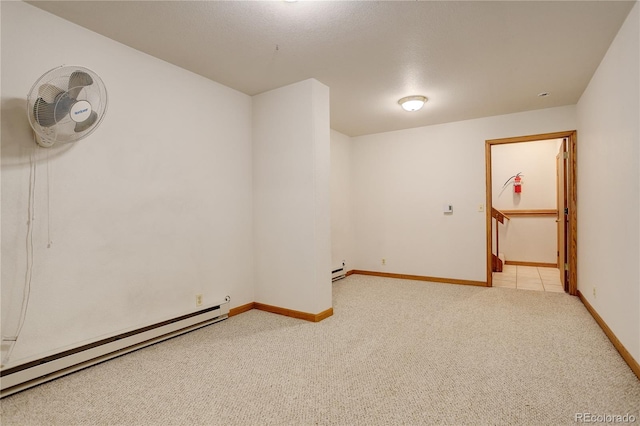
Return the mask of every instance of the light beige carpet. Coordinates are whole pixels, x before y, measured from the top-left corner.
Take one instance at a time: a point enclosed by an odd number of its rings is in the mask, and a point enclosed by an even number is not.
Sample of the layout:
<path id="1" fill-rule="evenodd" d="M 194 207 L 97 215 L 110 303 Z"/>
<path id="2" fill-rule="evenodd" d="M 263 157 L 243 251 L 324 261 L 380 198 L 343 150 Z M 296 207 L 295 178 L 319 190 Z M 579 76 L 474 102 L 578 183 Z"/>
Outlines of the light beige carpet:
<path id="1" fill-rule="evenodd" d="M 336 425 L 510 424 L 574 424 L 576 412 L 594 415 L 633 415 L 640 423 L 640 383 L 577 298 L 564 294 L 440 284 L 353 275 L 334 284 L 334 316 L 316 324 L 255 310 L 0 400 L 2 424 L 7 425 Z"/>

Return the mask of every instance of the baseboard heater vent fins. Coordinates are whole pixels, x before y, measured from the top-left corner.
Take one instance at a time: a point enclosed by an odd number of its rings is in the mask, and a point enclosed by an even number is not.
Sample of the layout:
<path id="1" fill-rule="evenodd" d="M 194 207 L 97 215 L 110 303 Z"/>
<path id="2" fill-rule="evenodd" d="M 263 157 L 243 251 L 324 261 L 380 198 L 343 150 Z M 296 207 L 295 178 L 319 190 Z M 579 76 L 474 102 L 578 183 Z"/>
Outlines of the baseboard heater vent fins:
<path id="1" fill-rule="evenodd" d="M 4 397 L 73 372 L 144 347 L 223 320 L 228 318 L 229 308 L 229 296 L 225 302 L 165 321 L 145 327 L 118 334 L 104 339 L 42 358 L 16 365 L 8 365 L 0 371 L 0 398 Z"/>
<path id="2" fill-rule="evenodd" d="M 344 261 L 342 267 L 332 270 L 332 282 L 345 278 L 345 270 L 344 265 L 345 267 Z"/>

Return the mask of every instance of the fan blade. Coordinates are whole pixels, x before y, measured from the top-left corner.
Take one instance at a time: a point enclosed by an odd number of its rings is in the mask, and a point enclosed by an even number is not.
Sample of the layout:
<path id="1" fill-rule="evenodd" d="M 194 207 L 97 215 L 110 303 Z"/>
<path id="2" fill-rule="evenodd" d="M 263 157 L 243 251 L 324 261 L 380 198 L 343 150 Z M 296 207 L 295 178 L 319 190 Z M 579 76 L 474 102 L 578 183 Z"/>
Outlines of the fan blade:
<path id="1" fill-rule="evenodd" d="M 71 74 L 69 81 L 69 88 L 68 93 L 71 98 L 77 99 L 78 96 L 83 87 L 93 84 L 93 80 L 90 75 L 84 72 L 80 71 L 76 71 Z"/>
<path id="2" fill-rule="evenodd" d="M 42 127 L 50 127 L 63 119 L 69 112 L 72 106 L 75 102 L 75 100 L 63 95 L 57 97 L 57 101 L 54 103 L 50 103 L 39 97 L 34 104 L 34 118 Z"/>
<path id="3" fill-rule="evenodd" d="M 35 102 L 34 107 L 34 115 L 35 119 L 41 126 L 45 127 L 49 127 L 57 123 L 54 117 L 55 105 L 47 102 L 42 98 L 38 98 Z"/>
<path id="4" fill-rule="evenodd" d="M 77 133 L 87 130 L 90 127 L 95 123 L 98 117 L 98 114 L 94 111 L 92 111 L 89 117 L 85 120 L 81 122 L 76 123 L 74 131 Z"/>
<path id="5" fill-rule="evenodd" d="M 40 86 L 38 90 L 38 96 L 47 103 L 52 104 L 56 101 L 57 97 L 65 91 L 53 85 L 47 83 Z"/>
<path id="6" fill-rule="evenodd" d="M 33 106 L 33 114 L 38 124 L 44 127 L 51 127 L 66 116 L 71 109 L 71 105 L 73 105 L 73 100 L 63 96 L 57 103 L 50 103 L 41 98 L 38 98 Z"/>

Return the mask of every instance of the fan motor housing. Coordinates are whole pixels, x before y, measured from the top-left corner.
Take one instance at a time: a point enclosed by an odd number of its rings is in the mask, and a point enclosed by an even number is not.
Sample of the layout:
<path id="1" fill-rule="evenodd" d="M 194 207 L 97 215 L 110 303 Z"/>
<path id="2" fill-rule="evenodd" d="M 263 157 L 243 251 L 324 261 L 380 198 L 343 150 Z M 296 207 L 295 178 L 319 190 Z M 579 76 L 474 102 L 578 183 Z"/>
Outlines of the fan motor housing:
<path id="1" fill-rule="evenodd" d="M 73 105 L 70 110 L 70 118 L 75 122 L 82 122 L 86 120 L 91 114 L 92 110 L 91 105 L 88 101 L 84 100 L 80 100 Z"/>

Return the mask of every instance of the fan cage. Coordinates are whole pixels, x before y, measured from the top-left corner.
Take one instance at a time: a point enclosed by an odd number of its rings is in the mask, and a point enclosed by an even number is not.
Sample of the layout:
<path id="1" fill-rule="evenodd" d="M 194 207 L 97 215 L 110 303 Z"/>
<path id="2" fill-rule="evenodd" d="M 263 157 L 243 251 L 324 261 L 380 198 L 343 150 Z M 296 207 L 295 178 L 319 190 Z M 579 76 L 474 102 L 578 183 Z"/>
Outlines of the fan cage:
<path id="1" fill-rule="evenodd" d="M 107 109 L 108 100 L 106 88 L 101 78 L 93 70 L 80 66 L 61 66 L 52 69 L 42 75 L 33 85 L 27 97 L 27 113 L 29 122 L 35 133 L 39 144 L 46 147 L 50 147 L 54 144 L 75 142 L 88 136 L 95 131 L 103 119 Z M 78 93 L 74 101 L 87 101 L 91 106 L 91 110 L 97 114 L 95 121 L 85 129 L 75 131 L 76 122 L 67 114 L 50 126 L 44 126 L 39 123 L 36 116 L 36 103 L 41 94 L 41 89 L 45 92 L 52 86 L 60 90 L 60 96 L 55 99 L 54 116 L 61 110 L 59 99 L 70 96 L 69 91 L 75 88 L 70 86 L 70 78 L 74 72 L 80 72 L 88 74 L 92 80 L 92 84 L 83 87 L 75 86 Z M 45 84 L 49 86 L 42 89 Z"/>

